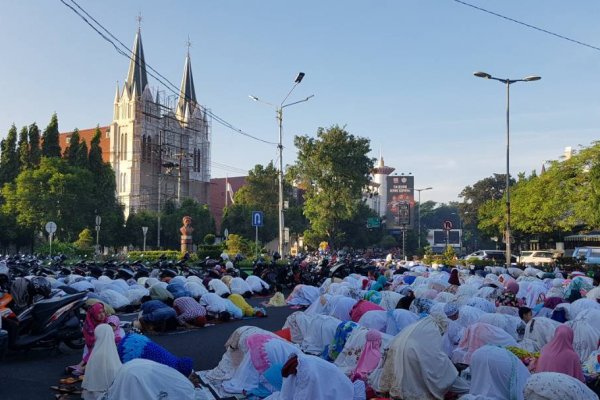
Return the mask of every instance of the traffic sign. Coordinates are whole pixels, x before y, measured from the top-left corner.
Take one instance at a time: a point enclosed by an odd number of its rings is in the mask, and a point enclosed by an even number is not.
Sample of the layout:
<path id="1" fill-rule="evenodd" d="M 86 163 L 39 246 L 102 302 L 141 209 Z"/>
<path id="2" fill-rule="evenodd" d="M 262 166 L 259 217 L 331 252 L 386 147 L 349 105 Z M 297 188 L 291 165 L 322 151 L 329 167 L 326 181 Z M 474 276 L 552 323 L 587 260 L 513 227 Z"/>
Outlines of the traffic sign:
<path id="1" fill-rule="evenodd" d="M 264 223 L 264 216 L 263 212 L 259 211 L 253 211 L 252 214 L 252 226 L 255 227 L 262 227 Z"/>
<path id="2" fill-rule="evenodd" d="M 101 216 L 97 215 L 95 218 L 95 224 L 98 226 L 102 225 L 101 224 Z"/>
<path id="3" fill-rule="evenodd" d="M 452 222 L 449 220 L 445 220 L 442 225 L 443 229 L 447 231 L 452 230 L 453 226 Z"/>
<path id="4" fill-rule="evenodd" d="M 50 234 L 52 234 L 56 232 L 57 228 L 56 222 L 50 221 L 45 225 L 45 230 Z"/>
<path id="5" fill-rule="evenodd" d="M 142 229 L 144 235 L 146 235 L 148 230 L 148 227 L 147 226 L 143 226 Z"/>
<path id="6" fill-rule="evenodd" d="M 224 237 L 227 239 L 229 235 L 229 232 L 227 228 L 224 230 Z"/>
<path id="7" fill-rule="evenodd" d="M 376 228 L 380 228 L 381 225 L 380 218 L 376 217 L 372 217 L 367 219 L 367 228 L 369 229 Z"/>

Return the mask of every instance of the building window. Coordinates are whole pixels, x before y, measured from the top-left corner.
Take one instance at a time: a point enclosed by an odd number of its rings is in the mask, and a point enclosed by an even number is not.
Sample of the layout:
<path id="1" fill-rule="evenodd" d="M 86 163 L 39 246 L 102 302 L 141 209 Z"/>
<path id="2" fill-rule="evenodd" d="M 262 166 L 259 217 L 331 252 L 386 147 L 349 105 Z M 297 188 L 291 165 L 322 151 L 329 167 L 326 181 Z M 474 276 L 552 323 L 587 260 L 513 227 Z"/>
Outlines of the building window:
<path id="1" fill-rule="evenodd" d="M 147 159 L 150 163 L 152 160 L 152 141 L 151 136 L 148 136 L 147 141 Z"/>
<path id="2" fill-rule="evenodd" d="M 70 144 L 71 137 L 67 137 L 66 139 L 66 143 L 69 144 Z"/>
<path id="3" fill-rule="evenodd" d="M 145 161 L 146 161 L 146 135 L 144 135 L 142 136 L 141 153 L 141 158 L 142 162 Z"/>

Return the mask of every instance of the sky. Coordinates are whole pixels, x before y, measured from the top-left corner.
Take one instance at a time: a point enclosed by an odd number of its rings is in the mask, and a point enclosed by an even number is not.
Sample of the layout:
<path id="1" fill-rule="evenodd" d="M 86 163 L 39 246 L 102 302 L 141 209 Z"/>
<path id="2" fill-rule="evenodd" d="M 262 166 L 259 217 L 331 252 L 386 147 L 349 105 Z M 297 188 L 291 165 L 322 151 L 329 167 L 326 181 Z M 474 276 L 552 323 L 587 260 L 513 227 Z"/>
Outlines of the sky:
<path id="1" fill-rule="evenodd" d="M 434 187 L 421 195 L 423 201 L 454 202 L 463 188 L 492 174 L 505 172 L 505 120 L 506 92 L 501 83 L 473 77 L 473 71 L 483 71 L 502 78 L 520 78 L 530 75 L 541 75 L 541 81 L 515 84 L 511 88 L 511 173 L 539 171 L 544 161 L 560 158 L 566 146 L 587 146 L 600 137 L 600 51 L 580 46 L 481 12 L 449 0 L 389 0 L 367 1 L 343 0 L 307 0 L 300 2 L 273 0 L 170 1 L 146 0 L 78 0 L 79 4 L 128 46 L 132 46 L 139 14 L 146 62 L 179 87 L 189 38 L 197 100 L 234 126 L 265 140 L 277 142 L 276 110 L 248 98 L 251 94 L 277 105 L 284 99 L 299 71 L 307 74 L 290 98 L 291 102 L 314 94 L 310 101 L 284 109 L 284 164 L 294 163 L 296 152 L 293 143 L 294 135 L 315 135 L 319 127 L 342 125 L 352 134 L 371 139 L 372 157 L 383 155 L 386 164 L 396 168 L 396 173 L 414 174 L 416 188 Z M 0 137 L 4 137 L 13 122 L 19 127 L 35 122 L 45 128 L 53 112 L 57 112 L 61 132 L 110 124 L 116 83 L 125 81 L 129 62 L 59 0 L 0 0 L 0 40 L 3 56 L 0 71 Z M 474 4 L 600 48 L 600 2 L 594 1 L 528 0 L 467 0 Z M 213 121 L 212 130 L 212 177 L 238 176 L 254 166 L 277 159 L 277 147 L 247 138 Z M 161 85 L 149 76 L 153 89 Z"/>

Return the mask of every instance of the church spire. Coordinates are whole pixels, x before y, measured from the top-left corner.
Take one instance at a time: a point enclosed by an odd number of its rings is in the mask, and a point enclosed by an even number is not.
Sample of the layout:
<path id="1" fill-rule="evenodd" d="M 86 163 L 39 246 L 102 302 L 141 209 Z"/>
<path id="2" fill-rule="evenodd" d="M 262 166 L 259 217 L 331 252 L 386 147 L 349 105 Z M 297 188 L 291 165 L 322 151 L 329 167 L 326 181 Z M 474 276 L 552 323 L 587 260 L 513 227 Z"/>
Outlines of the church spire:
<path id="1" fill-rule="evenodd" d="M 189 41 L 188 43 L 188 53 L 186 57 L 183 76 L 182 80 L 177 108 L 177 117 L 181 120 L 185 120 L 186 114 L 186 109 L 189 108 L 189 112 L 193 113 L 197 103 L 190 59 L 189 50 Z"/>
<path id="2" fill-rule="evenodd" d="M 141 31 L 139 27 L 135 37 L 126 83 L 126 87 L 130 94 L 137 96 L 141 95 L 148 84 L 145 61 L 141 38 Z"/>

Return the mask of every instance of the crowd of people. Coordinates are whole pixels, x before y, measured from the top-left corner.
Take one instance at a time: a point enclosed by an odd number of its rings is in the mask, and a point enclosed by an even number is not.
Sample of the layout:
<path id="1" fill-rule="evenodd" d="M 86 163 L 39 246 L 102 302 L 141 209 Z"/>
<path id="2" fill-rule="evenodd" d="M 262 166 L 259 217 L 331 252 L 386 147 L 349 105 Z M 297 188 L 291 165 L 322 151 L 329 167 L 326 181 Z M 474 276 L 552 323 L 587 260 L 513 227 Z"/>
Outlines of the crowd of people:
<path id="1" fill-rule="evenodd" d="M 596 386 L 600 372 L 600 275 L 589 277 L 582 272 L 545 272 L 532 267 L 522 268 L 486 267 L 485 271 L 389 262 L 380 264 L 366 275 L 352 274 L 343 278 L 328 278 L 319 286 L 297 285 L 284 302 L 298 310 L 289 315 L 281 331 L 270 332 L 254 326 L 244 326 L 237 329 L 226 342 L 224 354 L 218 366 L 209 371 L 193 372 L 193 360 L 176 356 L 136 331 L 125 333 L 109 305 L 100 299 L 92 299 L 84 327 L 86 346 L 81 363 L 69 369 L 76 374 L 86 374 L 82 384 L 84 399 L 123 399 L 136 388 L 149 395 L 155 389 L 168 394 L 168 398 L 197 399 L 202 386 L 223 397 L 278 400 L 323 399 L 420 399 L 511 400 L 598 399 Z M 178 276 L 167 279 L 145 278 L 128 286 L 139 286 L 149 292 L 140 297 L 139 328 L 160 331 L 176 326 L 195 327 L 214 321 L 262 315 L 264 310 L 251 307 L 244 299 L 252 293 L 264 290 L 266 283 L 256 277 L 243 279 L 226 274 L 221 278 L 203 282 Z M 159 389 L 151 376 L 158 373 L 172 377 Z M 270 300 L 281 304 L 282 293 L 278 293 Z"/>
<path id="2" fill-rule="evenodd" d="M 228 340 L 225 353 L 218 367 L 199 374 L 222 394 L 246 394 L 269 399 L 363 399 L 380 398 L 410 400 L 414 399 L 517 400 L 577 400 L 598 399 L 596 386 L 600 367 L 600 275 L 589 277 L 577 271 L 564 275 L 558 271 L 548 273 L 532 267 L 518 268 L 487 267 L 485 271 L 416 265 L 397 266 L 392 263 L 367 276 L 353 274 L 342 279 L 328 279 L 319 287 L 298 285 L 287 298 L 287 304 L 306 308 L 290 315 L 281 331 L 273 333 L 254 327 L 241 327 Z"/>

